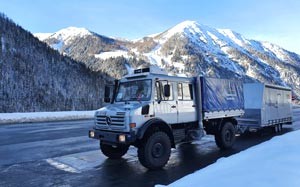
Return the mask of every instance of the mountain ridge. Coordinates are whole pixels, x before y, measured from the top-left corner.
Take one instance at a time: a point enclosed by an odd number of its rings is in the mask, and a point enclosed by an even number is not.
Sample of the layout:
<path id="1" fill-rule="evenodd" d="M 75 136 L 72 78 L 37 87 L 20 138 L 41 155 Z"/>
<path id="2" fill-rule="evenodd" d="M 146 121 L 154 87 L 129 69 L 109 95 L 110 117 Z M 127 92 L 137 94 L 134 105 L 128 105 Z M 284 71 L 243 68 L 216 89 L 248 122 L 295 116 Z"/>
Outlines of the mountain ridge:
<path id="1" fill-rule="evenodd" d="M 88 44 L 86 43 L 87 37 L 79 37 L 66 45 L 60 52 L 71 57 L 85 62 L 88 66 L 95 69 L 99 68 L 104 71 L 108 63 L 115 67 L 113 76 L 118 78 L 125 74 L 128 66 L 134 68 L 143 65 L 157 65 L 162 68 L 166 69 L 169 73 L 188 76 L 201 75 L 216 77 L 233 78 L 241 79 L 247 82 L 255 80 L 262 82 L 292 87 L 296 95 L 300 96 L 300 85 L 299 72 L 300 56 L 297 54 L 284 49 L 277 45 L 267 42 L 263 42 L 245 38 L 243 35 L 229 29 L 217 29 L 191 21 L 184 21 L 165 31 L 136 40 L 122 40 L 106 37 L 111 43 L 101 42 L 97 44 L 90 39 Z M 89 50 L 89 52 L 77 50 L 77 48 L 83 47 L 90 50 L 91 43 L 96 51 Z M 43 40 L 50 46 L 55 46 L 55 43 L 50 38 Z M 93 32 L 94 39 L 104 37 L 103 35 L 98 35 Z M 115 66 L 113 61 L 118 61 L 119 67 Z M 79 53 L 81 57 L 77 57 Z"/>

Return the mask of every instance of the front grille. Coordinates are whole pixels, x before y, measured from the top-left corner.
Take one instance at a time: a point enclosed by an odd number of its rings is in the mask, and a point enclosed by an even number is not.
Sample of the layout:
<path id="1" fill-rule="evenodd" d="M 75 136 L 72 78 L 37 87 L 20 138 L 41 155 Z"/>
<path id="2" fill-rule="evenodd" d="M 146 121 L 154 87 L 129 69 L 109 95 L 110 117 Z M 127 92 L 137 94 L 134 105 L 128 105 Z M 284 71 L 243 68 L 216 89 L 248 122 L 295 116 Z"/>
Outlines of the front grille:
<path id="1" fill-rule="evenodd" d="M 124 116 L 125 114 L 125 112 L 117 112 L 116 114 L 119 116 Z"/>
<path id="2" fill-rule="evenodd" d="M 125 113 L 121 113 L 123 114 L 121 115 L 117 113 L 117 115 L 112 116 L 98 115 L 96 118 L 96 122 L 98 125 L 102 125 L 117 126 L 124 126 L 125 122 Z M 110 119 L 110 123 L 107 123 L 107 117 L 111 118 Z"/>

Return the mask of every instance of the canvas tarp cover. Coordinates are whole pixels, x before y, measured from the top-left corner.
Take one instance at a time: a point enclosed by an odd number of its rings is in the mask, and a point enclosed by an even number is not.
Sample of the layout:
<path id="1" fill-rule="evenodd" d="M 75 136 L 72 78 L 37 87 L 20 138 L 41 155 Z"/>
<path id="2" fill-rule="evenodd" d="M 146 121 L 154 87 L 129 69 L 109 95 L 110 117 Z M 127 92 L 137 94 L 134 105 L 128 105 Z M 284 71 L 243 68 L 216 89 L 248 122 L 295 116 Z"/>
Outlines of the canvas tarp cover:
<path id="1" fill-rule="evenodd" d="M 202 108 L 204 112 L 224 111 L 229 110 L 233 110 L 244 109 L 243 85 L 241 81 L 225 79 L 212 78 L 208 78 L 202 77 L 200 78 L 201 82 L 202 98 Z"/>

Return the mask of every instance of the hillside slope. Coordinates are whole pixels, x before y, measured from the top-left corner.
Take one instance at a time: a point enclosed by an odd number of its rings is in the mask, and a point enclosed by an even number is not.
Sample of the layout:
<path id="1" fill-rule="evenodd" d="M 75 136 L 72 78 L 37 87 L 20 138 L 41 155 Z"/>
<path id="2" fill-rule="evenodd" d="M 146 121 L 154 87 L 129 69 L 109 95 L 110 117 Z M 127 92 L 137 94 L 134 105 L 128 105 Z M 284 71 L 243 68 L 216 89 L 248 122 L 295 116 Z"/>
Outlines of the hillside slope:
<path id="1" fill-rule="evenodd" d="M 81 110 L 90 110 L 98 108 L 102 105 L 103 86 L 106 80 L 111 78 L 104 73 L 91 71 L 81 62 L 75 61 L 68 57 L 61 54 L 36 38 L 30 33 L 26 31 L 1 13 L 0 18 L 0 84 L 0 112 L 23 112 L 46 111 Z"/>

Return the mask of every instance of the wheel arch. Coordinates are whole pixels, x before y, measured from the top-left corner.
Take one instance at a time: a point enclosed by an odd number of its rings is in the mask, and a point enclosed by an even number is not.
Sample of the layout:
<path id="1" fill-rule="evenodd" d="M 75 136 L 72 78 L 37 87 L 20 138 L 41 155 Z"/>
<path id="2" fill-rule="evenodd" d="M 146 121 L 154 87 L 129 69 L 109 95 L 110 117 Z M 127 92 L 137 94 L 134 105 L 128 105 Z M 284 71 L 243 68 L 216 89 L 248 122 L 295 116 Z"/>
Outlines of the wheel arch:
<path id="1" fill-rule="evenodd" d="M 237 126 L 238 124 L 237 120 L 233 117 L 228 117 L 230 118 L 223 118 L 221 123 L 220 124 L 220 128 L 219 126 L 220 130 L 219 128 L 220 131 L 222 127 L 226 122 L 231 122 L 236 130 L 237 130 Z"/>
<path id="2" fill-rule="evenodd" d="M 213 135 L 220 132 L 222 128 L 226 122 L 231 122 L 236 130 L 237 130 L 238 124 L 237 120 L 233 117 L 226 117 L 228 118 L 223 118 L 213 119 L 208 121 L 204 121 L 204 123 L 205 129 L 208 134 L 212 134 Z"/>
<path id="3" fill-rule="evenodd" d="M 169 136 L 171 143 L 172 148 L 175 148 L 175 144 L 174 137 L 173 135 L 171 126 L 161 119 L 157 118 L 153 118 L 155 119 L 151 119 L 144 123 L 144 124 L 138 131 L 137 135 L 137 139 L 141 141 L 149 136 L 154 132 L 158 131 L 162 131 L 166 133 Z"/>

